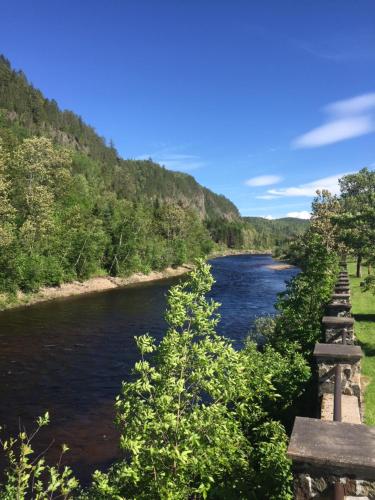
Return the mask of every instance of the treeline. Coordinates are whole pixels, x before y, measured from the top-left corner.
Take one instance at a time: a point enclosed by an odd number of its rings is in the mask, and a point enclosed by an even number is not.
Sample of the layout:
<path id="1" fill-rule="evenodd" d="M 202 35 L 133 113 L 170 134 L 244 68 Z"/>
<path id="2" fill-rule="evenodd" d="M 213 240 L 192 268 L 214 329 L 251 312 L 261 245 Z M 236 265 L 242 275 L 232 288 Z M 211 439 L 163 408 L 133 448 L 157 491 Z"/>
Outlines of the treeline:
<path id="1" fill-rule="evenodd" d="M 286 252 L 290 243 L 294 240 L 296 236 L 303 234 L 307 229 L 310 221 L 301 219 L 289 217 L 271 220 L 260 217 L 243 217 L 246 229 L 252 230 L 252 238 L 255 248 L 261 248 L 274 250 L 277 255 L 281 255 Z"/>
<path id="2" fill-rule="evenodd" d="M 0 147 L 0 210 L 1 216 L 0 291 L 34 291 L 43 285 L 57 285 L 61 282 L 87 278 L 95 274 L 126 275 L 135 271 L 148 271 L 178 265 L 208 253 L 212 247 L 212 241 L 197 212 L 177 204 L 159 203 L 157 199 L 153 201 L 134 202 L 120 198 L 100 185 L 100 176 L 95 175 L 95 164 L 88 158 L 54 146 L 49 139 L 43 138 L 26 139 L 13 150 Z M 73 163 L 76 169 L 73 175 Z"/>
<path id="3" fill-rule="evenodd" d="M 365 279 L 369 282 L 372 281 L 372 269 L 375 263 L 375 171 L 364 168 L 357 173 L 347 175 L 339 180 L 340 188 L 340 195 L 332 195 L 327 191 L 318 192 L 313 204 L 314 213 L 311 220 L 316 232 L 323 236 L 327 246 L 342 254 L 346 254 L 356 259 L 357 265 L 357 277 L 361 277 L 362 266 L 367 266 L 369 276 Z M 303 261 L 301 254 L 301 238 L 289 246 L 288 259 L 297 263 Z"/>

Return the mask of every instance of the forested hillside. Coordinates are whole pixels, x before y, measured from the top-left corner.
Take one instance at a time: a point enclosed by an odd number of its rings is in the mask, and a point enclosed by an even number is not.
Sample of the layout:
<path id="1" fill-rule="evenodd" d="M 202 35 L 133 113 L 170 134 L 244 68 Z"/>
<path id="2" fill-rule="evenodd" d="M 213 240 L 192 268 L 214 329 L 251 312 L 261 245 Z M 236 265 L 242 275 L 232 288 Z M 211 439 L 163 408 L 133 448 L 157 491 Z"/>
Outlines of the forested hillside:
<path id="1" fill-rule="evenodd" d="M 137 201 L 143 198 L 163 200 L 169 202 L 177 202 L 184 206 L 196 208 L 202 218 L 209 217 L 221 217 L 227 220 L 239 219 L 239 211 L 232 202 L 223 196 L 218 195 L 199 185 L 192 176 L 184 173 L 169 171 L 150 160 L 124 160 L 119 157 L 118 153 L 112 144 L 107 144 L 105 139 L 99 136 L 92 127 L 84 123 L 79 116 L 70 111 L 61 111 L 56 101 L 45 98 L 42 93 L 31 85 L 22 71 L 14 71 L 6 58 L 0 55 L 0 102 L 2 135 L 5 142 L 14 143 L 15 140 L 29 136 L 43 136 L 51 138 L 53 142 L 76 151 L 96 162 L 99 168 L 99 174 L 106 188 L 116 193 L 119 197 Z M 12 129 L 12 134 L 4 133 L 4 129 Z M 73 172 L 77 165 L 73 164 Z"/>
<path id="2" fill-rule="evenodd" d="M 297 236 L 305 232 L 309 225 L 309 221 L 301 219 L 289 217 L 271 220 L 259 217 L 244 217 L 243 219 L 246 225 L 254 230 L 253 242 L 256 248 L 260 248 L 273 249 L 277 248 L 278 252 L 282 252 L 288 245 L 291 240 Z"/>
<path id="3" fill-rule="evenodd" d="M 104 274 L 124 276 L 137 271 L 146 272 L 184 263 L 222 247 L 258 250 L 268 250 L 303 228 L 299 221 L 287 221 L 283 224 L 259 219 L 242 219 L 235 205 L 225 197 L 214 193 L 198 184 L 193 177 L 183 173 L 169 171 L 151 160 L 142 161 L 121 159 L 113 145 L 108 143 L 71 111 L 61 111 L 54 100 L 49 100 L 30 84 L 23 73 L 14 71 L 4 56 L 0 57 L 0 292 L 34 291 L 45 285 L 52 286 L 68 281 Z"/>

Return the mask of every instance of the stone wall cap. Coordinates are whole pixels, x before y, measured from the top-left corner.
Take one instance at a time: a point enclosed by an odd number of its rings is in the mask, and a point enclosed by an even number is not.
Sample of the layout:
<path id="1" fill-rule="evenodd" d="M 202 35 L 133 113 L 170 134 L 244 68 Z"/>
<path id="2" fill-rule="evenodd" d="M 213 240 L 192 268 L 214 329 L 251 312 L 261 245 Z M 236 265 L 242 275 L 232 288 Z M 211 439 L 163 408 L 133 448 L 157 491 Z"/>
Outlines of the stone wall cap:
<path id="1" fill-rule="evenodd" d="M 318 358 L 326 358 L 348 360 L 354 360 L 359 359 L 363 357 L 363 353 L 361 347 L 356 345 L 338 344 L 316 343 L 313 355 Z M 375 448 L 374 453 L 375 455 Z"/>
<path id="2" fill-rule="evenodd" d="M 353 326 L 354 324 L 354 318 L 350 317 L 327 316 L 326 316 L 324 316 L 322 320 L 323 325 L 328 327 L 333 326 L 338 326 L 342 327 L 349 326 Z"/>
<path id="3" fill-rule="evenodd" d="M 353 474 L 362 479 L 375 479 L 375 427 L 370 427 L 365 425 L 340 422 L 332 422 L 303 417 L 296 417 L 287 453 L 288 457 L 292 459 L 294 463 L 307 463 L 322 468 L 329 475 L 330 469 L 342 471 L 343 476 Z"/>
<path id="4" fill-rule="evenodd" d="M 352 308 L 352 304 L 349 302 L 341 302 L 338 300 L 332 300 L 328 305 L 329 308 L 335 308 L 349 310 Z"/>
<path id="5" fill-rule="evenodd" d="M 331 295 L 332 299 L 343 299 L 348 300 L 350 297 L 350 293 L 334 293 Z"/>

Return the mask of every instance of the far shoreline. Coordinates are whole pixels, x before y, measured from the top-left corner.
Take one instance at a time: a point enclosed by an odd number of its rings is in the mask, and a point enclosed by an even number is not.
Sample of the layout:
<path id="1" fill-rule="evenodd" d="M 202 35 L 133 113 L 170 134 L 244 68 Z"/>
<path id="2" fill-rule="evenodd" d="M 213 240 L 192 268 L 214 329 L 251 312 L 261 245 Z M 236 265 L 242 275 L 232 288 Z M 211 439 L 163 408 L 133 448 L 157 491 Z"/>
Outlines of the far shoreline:
<path id="1" fill-rule="evenodd" d="M 125 288 L 131 285 L 163 280 L 168 278 L 182 276 L 194 269 L 194 264 L 184 264 L 177 267 L 168 267 L 161 271 L 152 271 L 148 274 L 140 273 L 134 273 L 127 277 L 96 276 L 82 282 L 78 281 L 68 282 L 55 287 L 43 287 L 37 292 L 29 294 L 18 292 L 16 297 L 13 301 L 6 302 L 6 296 L 3 294 L 4 303 L 0 305 L 0 312 L 12 309 L 27 307 L 40 303 L 48 302 L 60 299 L 103 292 L 109 290 L 119 288 Z M 207 256 L 207 260 L 223 257 L 246 255 L 272 255 L 270 251 L 240 250 L 233 250 L 229 249 L 212 253 Z M 268 266 L 268 268 L 275 268 L 280 265 Z"/>

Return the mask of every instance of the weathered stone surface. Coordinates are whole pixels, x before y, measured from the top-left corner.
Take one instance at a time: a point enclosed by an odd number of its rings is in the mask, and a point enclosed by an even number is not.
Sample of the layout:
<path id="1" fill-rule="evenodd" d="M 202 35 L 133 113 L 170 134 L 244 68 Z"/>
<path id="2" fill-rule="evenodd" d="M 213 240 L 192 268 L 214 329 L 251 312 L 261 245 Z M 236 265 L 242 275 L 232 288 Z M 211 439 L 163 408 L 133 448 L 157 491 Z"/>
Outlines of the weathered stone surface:
<path id="1" fill-rule="evenodd" d="M 342 361 L 357 362 L 363 357 L 362 349 L 358 346 L 336 344 L 332 344 L 316 343 L 314 350 L 314 357 L 324 359 L 325 362 L 329 362 L 331 361 L 335 363 Z"/>
<path id="2" fill-rule="evenodd" d="M 350 293 L 333 293 L 331 297 L 334 301 L 338 301 L 343 303 L 348 302 L 349 302 L 350 298 Z"/>
<path id="3" fill-rule="evenodd" d="M 350 290 L 349 286 L 345 285 L 335 285 L 335 292 L 338 293 L 348 293 Z"/>
<path id="4" fill-rule="evenodd" d="M 294 472 L 294 500 L 305 500 L 309 499 L 320 500 L 332 500 L 334 497 L 334 485 L 338 480 L 343 486 L 344 490 L 345 500 L 370 500 L 375 498 L 375 481 L 364 481 L 346 477 L 330 476 L 325 476 L 323 471 L 315 474 L 301 473 Z"/>
<path id="5" fill-rule="evenodd" d="M 361 419 L 359 406 L 358 402 L 358 398 L 355 396 L 342 395 L 342 422 L 345 422 L 357 424 L 362 424 Z M 333 421 L 334 398 L 333 394 L 323 394 L 321 406 L 321 420 Z"/>
<path id="6" fill-rule="evenodd" d="M 341 422 L 331 422 L 302 417 L 296 417 L 288 449 L 288 456 L 293 460 L 293 464 L 311 467 L 316 470 L 322 469 L 325 473 L 320 475 L 320 477 L 332 475 L 342 477 L 349 477 L 367 481 L 375 481 L 375 427 Z"/>
<path id="7" fill-rule="evenodd" d="M 350 317 L 325 316 L 324 316 L 322 320 L 322 323 L 325 328 L 327 327 L 332 328 L 353 328 L 354 322 L 354 318 Z"/>
<path id="8" fill-rule="evenodd" d="M 334 329 L 336 328 L 331 329 L 327 328 L 326 330 L 325 328 L 325 343 L 342 344 L 343 342 L 343 329 Z M 349 345 L 352 345 L 356 343 L 356 337 L 355 339 L 354 333 L 352 329 L 350 330 L 347 329 L 345 339 L 345 343 Z"/>
<path id="9" fill-rule="evenodd" d="M 334 300 L 328 304 L 327 307 L 327 312 L 329 316 L 336 316 L 349 317 L 352 305 L 349 301 L 346 301 Z"/>
<path id="10" fill-rule="evenodd" d="M 361 396 L 360 371 L 360 362 L 362 355 L 362 351 L 359 346 L 338 344 L 330 343 L 332 344 L 316 344 L 314 352 L 314 356 L 317 362 L 319 386 L 318 391 L 319 396 L 326 394 L 333 394 L 335 383 L 335 366 L 340 363 L 341 371 L 341 393 L 347 395 L 357 397 L 359 406 L 361 406 L 362 397 Z"/>
<path id="11" fill-rule="evenodd" d="M 327 316 L 323 317 L 322 322 L 324 328 L 325 334 L 325 339 L 326 343 L 343 343 L 343 333 L 346 332 L 346 344 L 354 344 L 355 341 L 353 325 L 354 325 L 354 319 L 349 316 L 343 316 L 343 314 L 348 314 L 345 310 L 340 316 Z"/>

